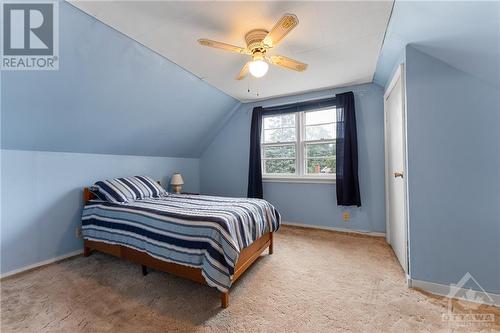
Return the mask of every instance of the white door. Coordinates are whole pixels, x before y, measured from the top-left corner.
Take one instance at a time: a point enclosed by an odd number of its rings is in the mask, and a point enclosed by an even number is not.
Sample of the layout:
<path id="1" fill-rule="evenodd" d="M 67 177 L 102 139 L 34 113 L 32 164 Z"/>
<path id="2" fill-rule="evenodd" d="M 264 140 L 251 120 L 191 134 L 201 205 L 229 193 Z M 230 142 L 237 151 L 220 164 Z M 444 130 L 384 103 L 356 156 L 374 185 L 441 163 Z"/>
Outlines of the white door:
<path id="1" fill-rule="evenodd" d="M 404 92 L 403 65 L 401 65 L 392 80 L 384 96 L 385 123 L 386 179 L 386 203 L 387 233 L 387 240 L 392 247 L 404 271 L 408 273 L 407 266 L 407 231 L 406 208 L 406 195 L 405 148 L 404 105 Z"/>

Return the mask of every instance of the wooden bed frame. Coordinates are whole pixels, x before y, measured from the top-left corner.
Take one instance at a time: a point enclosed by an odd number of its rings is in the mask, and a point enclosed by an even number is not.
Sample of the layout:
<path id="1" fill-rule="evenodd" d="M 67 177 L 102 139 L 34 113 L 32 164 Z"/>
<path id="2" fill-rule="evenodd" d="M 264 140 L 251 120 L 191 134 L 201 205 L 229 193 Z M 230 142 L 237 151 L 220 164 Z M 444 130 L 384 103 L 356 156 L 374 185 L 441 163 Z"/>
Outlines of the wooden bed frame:
<path id="1" fill-rule="evenodd" d="M 142 267 L 142 274 L 146 276 L 148 267 L 172 274 L 181 277 L 203 284 L 207 284 L 204 277 L 202 276 L 201 269 L 168 262 L 157 259 L 144 252 L 133 249 L 125 246 L 110 244 L 98 241 L 84 240 L 84 257 L 89 256 L 93 250 L 113 255 L 141 265 Z M 248 269 L 267 248 L 269 248 L 269 255 L 273 254 L 273 232 L 268 232 L 254 242 L 249 246 L 241 250 L 232 279 L 232 284 Z M 94 194 L 87 188 L 83 189 L 83 198 L 84 206 L 90 200 L 95 198 Z M 227 308 L 229 303 L 229 292 L 221 292 L 221 304 L 222 308 Z"/>

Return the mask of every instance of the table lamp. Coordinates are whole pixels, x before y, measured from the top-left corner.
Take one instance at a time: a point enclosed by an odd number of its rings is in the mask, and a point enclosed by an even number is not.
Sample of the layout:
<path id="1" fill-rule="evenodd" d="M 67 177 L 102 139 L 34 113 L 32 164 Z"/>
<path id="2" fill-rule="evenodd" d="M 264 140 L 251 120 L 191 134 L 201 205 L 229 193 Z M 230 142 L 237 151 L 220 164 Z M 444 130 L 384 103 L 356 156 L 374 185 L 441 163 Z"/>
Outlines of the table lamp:
<path id="1" fill-rule="evenodd" d="M 172 177 L 171 176 L 171 181 L 170 183 L 174 192 L 174 193 L 179 194 L 181 193 L 181 189 L 183 184 L 184 184 L 182 176 L 180 173 L 174 173 Z"/>

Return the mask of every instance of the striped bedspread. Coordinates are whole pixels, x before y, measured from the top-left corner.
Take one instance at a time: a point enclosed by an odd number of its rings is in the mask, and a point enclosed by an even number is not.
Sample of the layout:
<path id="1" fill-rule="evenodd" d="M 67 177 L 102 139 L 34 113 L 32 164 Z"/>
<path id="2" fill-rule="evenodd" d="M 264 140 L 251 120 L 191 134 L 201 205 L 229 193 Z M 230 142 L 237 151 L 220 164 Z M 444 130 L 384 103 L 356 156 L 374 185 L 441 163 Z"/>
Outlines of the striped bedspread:
<path id="1" fill-rule="evenodd" d="M 278 230 L 281 218 L 276 209 L 265 200 L 194 195 L 176 195 L 172 194 L 164 197 L 144 199 L 126 203 L 115 203 L 93 200 L 84 207 L 82 215 L 82 232 L 84 239 L 122 245 L 145 252 L 157 259 L 203 269 L 202 273 L 207 283 L 225 293 L 231 285 L 231 280 L 240 251 L 266 233 Z"/>

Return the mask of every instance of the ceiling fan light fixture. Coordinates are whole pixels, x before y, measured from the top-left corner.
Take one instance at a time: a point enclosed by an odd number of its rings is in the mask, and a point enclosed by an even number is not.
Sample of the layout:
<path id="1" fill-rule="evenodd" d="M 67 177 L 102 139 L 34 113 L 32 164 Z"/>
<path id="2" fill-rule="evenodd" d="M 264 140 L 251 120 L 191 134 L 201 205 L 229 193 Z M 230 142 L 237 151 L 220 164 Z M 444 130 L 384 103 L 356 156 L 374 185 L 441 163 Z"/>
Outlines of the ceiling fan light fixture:
<path id="1" fill-rule="evenodd" d="M 224 50 L 235 53 L 252 56 L 252 60 L 245 63 L 238 74 L 235 78 L 237 80 L 242 80 L 250 73 L 253 77 L 260 78 L 267 74 L 269 66 L 268 63 L 287 69 L 299 72 L 306 70 L 307 64 L 298 61 L 284 56 L 278 55 L 267 56 L 267 52 L 283 40 L 298 24 L 298 19 L 296 15 L 292 14 L 284 14 L 274 27 L 269 31 L 262 29 L 253 29 L 245 34 L 246 47 L 241 47 L 225 43 L 207 39 L 199 39 L 198 42 L 201 45 Z"/>
<path id="2" fill-rule="evenodd" d="M 254 60 L 249 63 L 249 71 L 254 77 L 259 78 L 264 76 L 267 72 L 269 67 L 267 63 L 263 60 Z"/>

